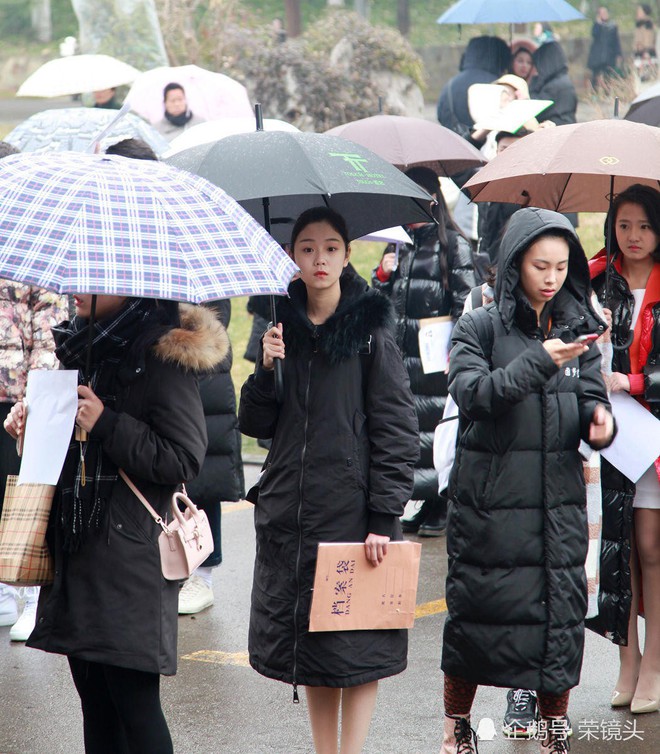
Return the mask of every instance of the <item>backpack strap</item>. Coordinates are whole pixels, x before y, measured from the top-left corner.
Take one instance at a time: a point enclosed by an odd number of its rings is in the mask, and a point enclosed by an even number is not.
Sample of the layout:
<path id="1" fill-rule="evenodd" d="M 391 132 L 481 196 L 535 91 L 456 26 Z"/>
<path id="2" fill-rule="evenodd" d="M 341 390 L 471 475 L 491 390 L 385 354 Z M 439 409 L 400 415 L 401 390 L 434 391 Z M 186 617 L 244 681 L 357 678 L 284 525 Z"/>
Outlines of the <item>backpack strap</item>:
<path id="1" fill-rule="evenodd" d="M 471 288 L 470 296 L 471 300 L 471 307 L 473 311 L 483 306 L 483 293 L 481 285 Z"/>
<path id="2" fill-rule="evenodd" d="M 488 310 L 482 305 L 472 311 L 472 320 L 475 326 L 483 354 L 488 360 L 492 369 L 492 354 L 494 342 L 494 326 Z"/>

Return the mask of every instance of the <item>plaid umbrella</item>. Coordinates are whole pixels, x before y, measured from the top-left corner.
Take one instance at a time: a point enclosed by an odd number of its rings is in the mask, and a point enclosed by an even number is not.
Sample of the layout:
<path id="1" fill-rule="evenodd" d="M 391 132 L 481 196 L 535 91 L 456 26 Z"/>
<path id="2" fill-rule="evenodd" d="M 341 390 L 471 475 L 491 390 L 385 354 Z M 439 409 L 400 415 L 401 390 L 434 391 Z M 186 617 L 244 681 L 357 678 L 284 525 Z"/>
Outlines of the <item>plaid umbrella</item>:
<path id="1" fill-rule="evenodd" d="M 197 303 L 209 300 L 256 294 L 284 294 L 297 267 L 279 246 L 230 196 L 206 181 L 161 163 L 112 156 L 63 152 L 44 155 L 22 154 L 9 156 L 0 161 L 0 277 L 64 293 L 93 293 L 167 299 Z"/>
<path id="2" fill-rule="evenodd" d="M 87 151 L 90 143 L 119 116 L 117 111 L 95 108 L 78 107 L 76 108 L 48 109 L 34 114 L 16 126 L 4 139 L 24 152 L 69 151 Z M 170 149 L 167 140 L 151 125 L 133 113 L 126 113 L 109 129 L 100 145 L 103 152 L 109 145 L 128 138 L 140 138 L 148 144 L 158 156 Z"/>

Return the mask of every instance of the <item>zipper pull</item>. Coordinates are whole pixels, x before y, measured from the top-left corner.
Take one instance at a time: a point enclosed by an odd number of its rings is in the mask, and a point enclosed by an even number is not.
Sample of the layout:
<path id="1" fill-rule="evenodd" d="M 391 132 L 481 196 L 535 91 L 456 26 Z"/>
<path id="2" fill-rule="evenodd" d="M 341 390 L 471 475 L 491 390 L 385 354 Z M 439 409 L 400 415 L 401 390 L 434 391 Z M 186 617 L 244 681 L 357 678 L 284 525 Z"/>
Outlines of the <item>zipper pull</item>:
<path id="1" fill-rule="evenodd" d="M 294 683 L 293 686 L 293 703 L 295 704 L 299 704 L 299 697 L 296 683 Z"/>

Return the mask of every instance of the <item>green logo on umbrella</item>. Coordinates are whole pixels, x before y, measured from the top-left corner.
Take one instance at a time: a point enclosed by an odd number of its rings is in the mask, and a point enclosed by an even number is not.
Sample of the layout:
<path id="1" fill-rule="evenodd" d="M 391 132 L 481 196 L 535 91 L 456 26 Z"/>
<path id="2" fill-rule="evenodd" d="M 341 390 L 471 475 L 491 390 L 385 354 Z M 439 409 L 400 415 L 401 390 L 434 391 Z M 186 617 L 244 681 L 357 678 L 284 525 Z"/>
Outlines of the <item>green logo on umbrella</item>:
<path id="1" fill-rule="evenodd" d="M 355 170 L 361 172 L 368 172 L 364 164 L 368 162 L 367 158 L 360 156 L 362 155 L 351 153 L 328 153 L 333 157 L 340 157 L 350 165 Z"/>

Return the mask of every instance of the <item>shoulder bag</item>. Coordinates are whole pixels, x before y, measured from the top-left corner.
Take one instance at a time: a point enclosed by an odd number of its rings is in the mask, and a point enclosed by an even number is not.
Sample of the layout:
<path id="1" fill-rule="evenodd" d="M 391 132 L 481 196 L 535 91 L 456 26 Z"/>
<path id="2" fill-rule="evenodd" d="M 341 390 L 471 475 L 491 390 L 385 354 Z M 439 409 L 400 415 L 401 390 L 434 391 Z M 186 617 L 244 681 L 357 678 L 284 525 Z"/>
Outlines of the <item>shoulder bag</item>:
<path id="1" fill-rule="evenodd" d="M 187 496 L 185 491 L 172 494 L 171 508 L 174 519 L 167 525 L 123 470 L 119 469 L 120 476 L 150 514 L 155 522 L 162 530 L 158 540 L 162 572 L 165 579 L 174 581 L 187 579 L 198 566 L 202 564 L 213 551 L 214 547 L 213 539 L 208 519 L 204 511 L 199 509 Z M 179 507 L 179 501 L 186 506 L 183 512 Z"/>

